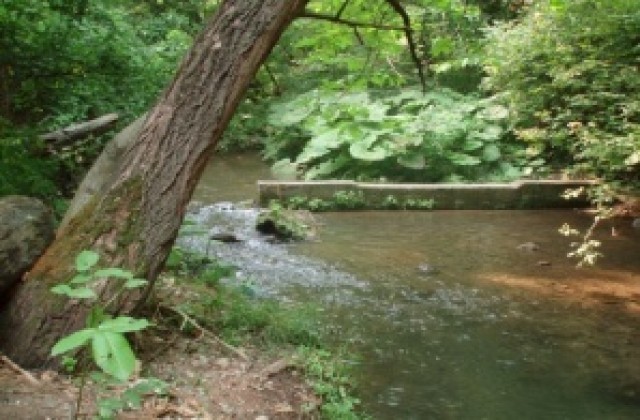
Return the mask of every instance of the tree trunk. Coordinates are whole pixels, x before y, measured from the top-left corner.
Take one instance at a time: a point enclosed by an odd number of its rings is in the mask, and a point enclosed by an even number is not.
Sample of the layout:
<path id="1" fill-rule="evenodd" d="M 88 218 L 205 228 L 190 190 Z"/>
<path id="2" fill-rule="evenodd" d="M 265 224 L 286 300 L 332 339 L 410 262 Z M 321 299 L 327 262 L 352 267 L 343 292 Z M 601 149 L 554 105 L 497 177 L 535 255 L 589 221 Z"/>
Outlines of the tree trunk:
<path id="1" fill-rule="evenodd" d="M 113 177 L 106 182 L 102 193 L 89 199 L 59 231 L 55 241 L 38 261 L 0 317 L 0 348 L 17 363 L 30 367 L 50 366 L 56 362 L 49 358 L 50 349 L 57 339 L 83 326 L 87 311 L 86 304 L 55 297 L 49 290 L 52 285 L 65 281 L 73 275 L 73 259 L 82 249 L 93 249 L 101 254 L 101 265 L 124 267 L 148 279 L 152 287 L 176 238 L 185 210 L 199 177 L 246 89 L 259 67 L 292 19 L 301 11 L 307 0 L 226 0 L 203 32 L 198 36 L 174 79 L 158 103 L 149 113 L 136 141 L 122 156 Z M 141 301 L 141 293 L 131 293 L 122 299 L 114 310 L 127 311 Z M 110 292 L 104 285 L 100 292 L 103 299 Z"/>

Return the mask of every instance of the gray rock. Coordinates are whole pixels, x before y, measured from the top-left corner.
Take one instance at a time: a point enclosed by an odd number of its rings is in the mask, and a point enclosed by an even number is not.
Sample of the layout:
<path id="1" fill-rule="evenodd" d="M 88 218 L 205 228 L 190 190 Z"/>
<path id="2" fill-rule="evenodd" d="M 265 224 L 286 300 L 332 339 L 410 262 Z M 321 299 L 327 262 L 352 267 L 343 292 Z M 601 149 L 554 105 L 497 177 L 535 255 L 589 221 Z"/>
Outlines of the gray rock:
<path id="1" fill-rule="evenodd" d="M 19 196 L 9 196 L 0 198 L 0 295 L 21 279 L 22 275 L 31 268 L 37 259 L 44 251 L 54 238 L 54 218 L 52 213 L 39 199 Z"/>

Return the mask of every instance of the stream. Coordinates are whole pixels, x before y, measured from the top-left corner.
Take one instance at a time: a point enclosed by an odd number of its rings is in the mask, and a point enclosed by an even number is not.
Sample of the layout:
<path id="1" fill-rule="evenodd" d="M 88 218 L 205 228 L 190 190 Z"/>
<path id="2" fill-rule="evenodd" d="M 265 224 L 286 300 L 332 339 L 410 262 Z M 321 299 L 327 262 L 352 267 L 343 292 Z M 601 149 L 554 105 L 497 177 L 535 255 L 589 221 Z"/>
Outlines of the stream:
<path id="1" fill-rule="evenodd" d="M 251 283 L 258 294 L 290 302 L 313 303 L 323 309 L 326 334 L 337 345 L 346 345 L 360 356 L 353 364 L 363 408 L 376 419 L 640 419 L 640 232 L 627 221 L 616 222 L 614 237 L 610 225 L 597 230 L 605 256 L 595 268 L 575 268 L 576 261 L 565 258 L 571 241 L 556 232 L 563 222 L 584 229 L 590 222 L 590 217 L 575 211 L 422 211 L 317 213 L 318 233 L 315 240 L 291 244 L 275 244 L 253 230 L 257 210 L 233 204 L 256 196 L 255 180 L 269 178 L 269 171 L 254 154 L 215 157 L 206 170 L 195 193 L 190 218 L 214 233 L 233 233 L 241 242 L 224 243 L 193 237 L 181 239 L 180 245 L 206 251 L 240 268 L 238 277 Z"/>

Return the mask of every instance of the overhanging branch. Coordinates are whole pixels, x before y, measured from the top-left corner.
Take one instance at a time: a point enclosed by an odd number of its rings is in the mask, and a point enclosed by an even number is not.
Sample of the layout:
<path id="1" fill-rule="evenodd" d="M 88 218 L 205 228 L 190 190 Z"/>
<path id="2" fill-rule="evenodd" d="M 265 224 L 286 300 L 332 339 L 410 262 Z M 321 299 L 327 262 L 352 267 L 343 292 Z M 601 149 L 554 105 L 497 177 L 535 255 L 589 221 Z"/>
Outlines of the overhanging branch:
<path id="1" fill-rule="evenodd" d="M 426 91 L 426 80 L 422 65 L 417 53 L 417 49 L 413 34 L 410 18 L 406 11 L 398 0 L 385 0 L 401 18 L 404 26 L 385 25 L 356 21 L 342 18 L 342 15 L 350 0 L 345 0 L 336 15 L 331 15 L 313 12 L 309 11 L 305 11 L 297 17 L 311 19 L 322 20 L 351 27 L 355 30 L 359 28 L 365 28 L 381 30 L 385 30 L 400 31 L 404 32 L 408 45 L 410 56 L 416 67 L 423 91 Z"/>
<path id="2" fill-rule="evenodd" d="M 297 17 L 311 19 L 322 20 L 330 22 L 348 26 L 354 28 L 364 28 L 384 30 L 405 31 L 404 27 L 389 25 L 380 25 L 372 23 L 355 21 L 354 20 L 344 19 L 337 15 L 336 16 L 323 14 L 312 12 L 306 11 Z"/>
<path id="3" fill-rule="evenodd" d="M 415 42 L 413 38 L 413 32 L 409 16 L 398 0 L 386 0 L 387 3 L 399 14 L 402 19 L 404 26 L 405 37 L 406 37 L 411 57 L 417 68 L 423 92 L 426 92 L 426 82 L 424 72 L 419 58 L 417 54 L 417 50 Z"/>

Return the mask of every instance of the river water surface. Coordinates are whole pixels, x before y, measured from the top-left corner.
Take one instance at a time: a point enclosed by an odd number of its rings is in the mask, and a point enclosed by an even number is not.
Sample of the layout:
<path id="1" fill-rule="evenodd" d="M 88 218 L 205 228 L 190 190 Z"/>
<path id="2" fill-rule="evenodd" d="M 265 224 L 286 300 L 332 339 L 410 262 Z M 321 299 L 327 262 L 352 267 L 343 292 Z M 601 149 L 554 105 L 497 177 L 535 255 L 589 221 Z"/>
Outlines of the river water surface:
<path id="1" fill-rule="evenodd" d="M 231 230 L 245 241 L 235 244 L 209 243 L 209 251 L 241 268 L 241 275 L 266 295 L 288 301 L 317 303 L 325 311 L 327 333 L 338 344 L 347 344 L 360 355 L 354 368 L 365 410 L 378 419 L 640 419 L 640 233 L 627 222 L 619 222 L 612 237 L 610 225 L 598 231 L 605 256 L 596 268 L 576 269 L 575 262 L 566 258 L 570 242 L 556 232 L 564 221 L 582 229 L 588 225 L 590 217 L 574 211 L 475 211 L 327 213 L 316 215 L 319 231 L 315 241 L 275 246 L 253 232 L 252 225 L 256 212 L 213 203 L 255 198 L 255 179 L 269 177 L 269 171 L 253 156 L 214 158 L 193 198 L 203 204 L 191 217 L 213 230 Z"/>

